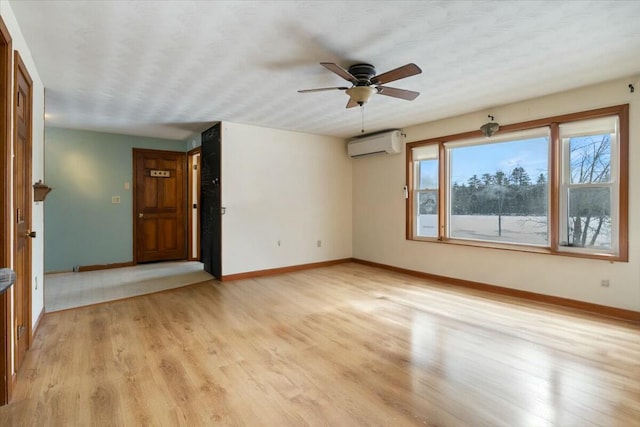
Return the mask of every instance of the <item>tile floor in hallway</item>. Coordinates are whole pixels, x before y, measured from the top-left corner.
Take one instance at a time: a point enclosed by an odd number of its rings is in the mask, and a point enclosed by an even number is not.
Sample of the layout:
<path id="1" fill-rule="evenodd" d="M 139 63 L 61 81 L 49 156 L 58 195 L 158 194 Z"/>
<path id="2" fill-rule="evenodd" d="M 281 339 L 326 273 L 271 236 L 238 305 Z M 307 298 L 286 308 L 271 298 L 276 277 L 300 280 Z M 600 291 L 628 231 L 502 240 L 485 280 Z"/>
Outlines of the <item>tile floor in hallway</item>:
<path id="1" fill-rule="evenodd" d="M 82 272 L 74 272 L 50 274 L 45 276 L 45 312 L 51 312 L 147 294 L 180 287 L 213 279 L 211 275 L 204 271 L 202 263 L 181 261 L 144 264 L 122 268 Z"/>

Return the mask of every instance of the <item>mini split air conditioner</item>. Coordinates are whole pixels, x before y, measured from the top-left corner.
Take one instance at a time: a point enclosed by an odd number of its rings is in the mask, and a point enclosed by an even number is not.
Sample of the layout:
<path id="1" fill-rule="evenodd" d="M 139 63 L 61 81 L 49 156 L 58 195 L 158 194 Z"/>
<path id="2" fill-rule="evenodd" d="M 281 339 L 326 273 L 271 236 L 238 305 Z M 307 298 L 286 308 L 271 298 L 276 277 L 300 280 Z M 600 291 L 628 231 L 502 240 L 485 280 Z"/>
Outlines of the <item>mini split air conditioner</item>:
<path id="1" fill-rule="evenodd" d="M 351 139 L 348 143 L 347 148 L 349 157 L 354 158 L 359 158 L 377 155 L 392 154 L 397 154 L 402 152 L 403 136 L 401 130 L 392 130 Z"/>

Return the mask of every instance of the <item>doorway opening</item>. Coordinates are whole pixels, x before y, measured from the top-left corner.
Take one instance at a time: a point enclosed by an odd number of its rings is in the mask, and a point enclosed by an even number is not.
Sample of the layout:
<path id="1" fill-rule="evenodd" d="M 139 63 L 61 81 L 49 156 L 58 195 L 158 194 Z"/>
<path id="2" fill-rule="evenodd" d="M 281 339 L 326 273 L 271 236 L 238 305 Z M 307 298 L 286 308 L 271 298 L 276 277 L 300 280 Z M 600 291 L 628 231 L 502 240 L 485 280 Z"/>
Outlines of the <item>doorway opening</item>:
<path id="1" fill-rule="evenodd" d="M 188 219 L 188 259 L 192 261 L 200 260 L 200 178 L 201 168 L 200 164 L 201 148 L 198 147 L 187 152 L 188 160 L 188 201 L 187 205 Z"/>

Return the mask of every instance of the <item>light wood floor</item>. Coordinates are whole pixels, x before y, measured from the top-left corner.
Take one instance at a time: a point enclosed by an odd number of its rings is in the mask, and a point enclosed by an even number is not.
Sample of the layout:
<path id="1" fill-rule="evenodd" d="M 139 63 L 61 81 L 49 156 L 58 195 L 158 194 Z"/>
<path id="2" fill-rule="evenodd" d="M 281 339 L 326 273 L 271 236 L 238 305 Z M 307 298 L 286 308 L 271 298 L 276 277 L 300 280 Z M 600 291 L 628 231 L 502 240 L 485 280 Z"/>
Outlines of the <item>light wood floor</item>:
<path id="1" fill-rule="evenodd" d="M 640 426 L 640 326 L 618 321 L 427 282 L 423 280 L 355 264 L 340 265 L 278 276 L 224 283 L 208 282 L 180 289 L 46 315 L 21 370 L 12 403 L 0 409 L 0 426 L 54 426 L 223 425 L 272 426 L 326 425 L 335 426 Z"/>

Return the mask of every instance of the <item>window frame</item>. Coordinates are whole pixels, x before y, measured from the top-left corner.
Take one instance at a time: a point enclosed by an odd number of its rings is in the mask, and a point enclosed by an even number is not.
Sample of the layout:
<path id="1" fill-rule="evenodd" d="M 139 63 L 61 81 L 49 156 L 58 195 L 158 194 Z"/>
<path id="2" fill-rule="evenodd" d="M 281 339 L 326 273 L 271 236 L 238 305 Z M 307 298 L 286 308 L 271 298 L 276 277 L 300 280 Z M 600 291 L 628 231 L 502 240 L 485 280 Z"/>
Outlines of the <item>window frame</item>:
<path id="1" fill-rule="evenodd" d="M 559 247 L 561 251 L 576 252 L 593 252 L 597 253 L 599 249 L 588 248 L 570 245 L 568 237 L 566 243 L 564 240 L 564 234 L 567 230 L 569 226 L 569 214 L 570 200 L 569 191 L 572 189 L 586 189 L 607 188 L 609 189 L 611 224 L 616 226 L 612 230 L 617 229 L 620 217 L 619 209 L 620 203 L 612 203 L 619 200 L 619 184 L 620 180 L 619 167 L 619 138 L 612 137 L 610 140 L 610 153 L 611 159 L 617 159 L 617 162 L 610 161 L 610 180 L 602 182 L 576 183 L 571 183 L 571 161 L 570 140 L 572 136 L 563 137 L 562 130 L 560 128 L 559 139 L 560 149 L 561 155 L 560 162 L 563 172 L 559 178 L 559 209 L 559 224 L 562 234 L 558 236 L 559 242 L 564 242 Z M 612 251 L 617 250 L 619 237 L 617 233 L 612 233 L 611 238 Z M 620 131 L 619 116 L 615 115 L 609 116 L 618 118 L 615 127 Z M 592 119 L 584 119 L 587 121 Z"/>
<path id="2" fill-rule="evenodd" d="M 413 213 L 415 218 L 419 215 L 420 205 L 419 201 L 420 199 L 420 194 L 424 192 L 436 192 L 438 221 L 436 225 L 436 232 L 435 230 L 436 238 L 440 233 L 440 200 L 439 196 L 442 183 L 440 173 L 441 168 L 439 166 L 441 153 L 438 147 L 436 147 L 435 158 L 426 158 L 428 159 L 420 158 L 419 160 L 435 161 L 437 168 L 437 187 L 428 187 L 424 188 L 420 185 L 422 172 L 421 164 L 417 162 L 413 163 L 414 170 L 412 175 L 414 179 L 412 189 L 413 193 L 410 195 L 419 203 L 414 203 L 413 207 L 414 211 Z M 418 223 L 414 221 L 412 232 L 417 234 L 418 230 L 417 229 Z M 425 236 L 421 237 L 433 239 L 435 237 Z"/>
<path id="3" fill-rule="evenodd" d="M 629 140 L 629 104 L 613 106 L 500 126 L 500 135 L 508 133 L 545 127 L 549 127 L 548 216 L 548 246 L 540 246 L 449 238 L 447 232 L 448 205 L 450 198 L 448 177 L 451 166 L 446 151 L 445 144 L 463 140 L 477 138 L 483 136 L 479 130 L 455 134 L 408 143 L 406 151 L 406 179 L 408 194 L 406 201 L 406 240 L 441 243 L 488 248 L 540 253 L 564 256 L 628 262 L 628 188 L 629 162 L 628 158 Z M 563 144 L 560 138 L 560 124 L 599 118 L 608 116 L 618 116 L 619 129 L 617 145 L 618 191 L 618 228 L 615 232 L 618 247 L 616 253 L 600 252 L 591 249 L 569 250 L 564 246 L 560 246 L 559 231 L 561 221 L 560 198 Z M 415 230 L 417 218 L 414 213 L 416 209 L 414 197 L 415 191 L 415 179 L 413 155 L 413 148 L 436 144 L 439 149 L 438 225 L 437 238 L 417 236 Z"/>
<path id="4" fill-rule="evenodd" d="M 518 142 L 535 138 L 545 138 L 547 147 L 547 167 L 550 163 L 549 154 L 551 145 L 550 140 L 550 132 L 547 126 L 543 126 L 522 131 L 515 131 L 500 135 L 492 141 L 485 137 L 444 143 L 447 160 L 445 173 L 447 176 L 447 200 L 453 203 L 454 199 L 452 194 L 453 190 L 453 182 L 450 181 L 454 171 L 453 161 L 454 159 L 452 152 L 459 148 L 487 146 L 494 146 L 498 144 L 514 142 Z M 444 238 L 452 240 L 460 240 L 492 244 L 493 243 L 528 247 L 529 246 L 546 248 L 547 244 L 539 244 L 509 241 L 489 240 L 476 239 L 453 236 L 452 211 L 450 208 L 444 221 L 452 226 L 444 228 Z M 549 226 L 549 215 L 547 211 L 547 237 Z M 547 209 L 548 205 L 549 191 L 547 191 Z"/>

